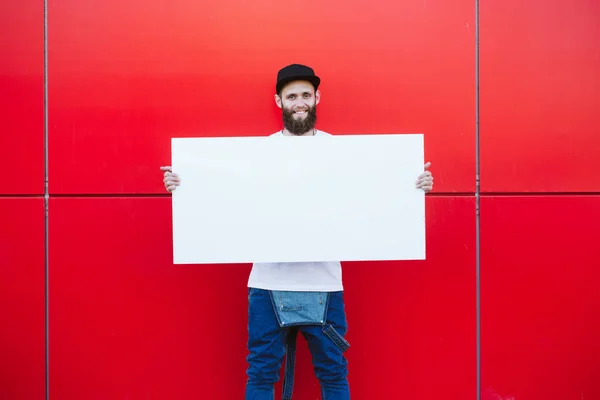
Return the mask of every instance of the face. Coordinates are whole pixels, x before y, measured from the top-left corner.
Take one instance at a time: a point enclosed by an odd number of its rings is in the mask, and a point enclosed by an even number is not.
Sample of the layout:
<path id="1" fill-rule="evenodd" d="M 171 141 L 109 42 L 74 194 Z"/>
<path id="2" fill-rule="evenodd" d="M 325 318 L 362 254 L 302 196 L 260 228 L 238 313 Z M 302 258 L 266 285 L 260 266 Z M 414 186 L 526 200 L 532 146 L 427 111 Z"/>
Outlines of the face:
<path id="1" fill-rule="evenodd" d="M 311 83 L 307 81 L 296 81 L 290 83 L 283 88 L 280 95 L 275 96 L 276 103 L 282 110 L 282 115 L 285 128 L 291 133 L 295 135 L 302 135 L 312 131 L 316 122 L 316 106 L 320 100 L 320 92 L 315 90 Z"/>

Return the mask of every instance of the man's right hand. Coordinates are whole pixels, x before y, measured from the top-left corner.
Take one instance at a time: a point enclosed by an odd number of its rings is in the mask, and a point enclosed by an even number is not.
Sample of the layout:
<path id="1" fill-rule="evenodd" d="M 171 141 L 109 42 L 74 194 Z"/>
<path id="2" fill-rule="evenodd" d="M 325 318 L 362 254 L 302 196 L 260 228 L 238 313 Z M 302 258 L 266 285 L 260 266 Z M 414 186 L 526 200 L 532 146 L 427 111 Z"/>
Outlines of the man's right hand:
<path id="1" fill-rule="evenodd" d="M 160 167 L 161 171 L 164 171 L 164 176 L 163 180 L 165 187 L 165 189 L 169 192 L 173 192 L 176 188 L 176 187 L 180 185 L 180 179 L 178 175 L 172 172 L 172 167 L 170 166 L 164 166 Z"/>

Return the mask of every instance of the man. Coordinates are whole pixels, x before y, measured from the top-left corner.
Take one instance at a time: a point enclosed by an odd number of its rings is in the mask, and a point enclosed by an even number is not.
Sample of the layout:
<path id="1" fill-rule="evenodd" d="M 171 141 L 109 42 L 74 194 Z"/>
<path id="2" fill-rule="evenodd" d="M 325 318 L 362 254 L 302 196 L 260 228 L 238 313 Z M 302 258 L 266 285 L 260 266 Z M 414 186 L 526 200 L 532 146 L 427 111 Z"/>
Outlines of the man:
<path id="1" fill-rule="evenodd" d="M 291 400 L 296 337 L 298 331 L 306 338 L 311 354 L 315 373 L 320 382 L 323 400 L 350 400 L 345 353 L 349 346 L 345 338 L 347 327 L 344 305 L 341 264 L 337 262 L 316 262 L 312 263 L 254 263 L 248 282 L 249 293 L 248 326 L 248 378 L 246 388 L 246 400 L 274 400 L 274 383 L 279 380 L 279 371 L 285 355 L 286 361 L 282 400 Z M 320 101 L 320 78 L 314 74 L 313 69 L 304 65 L 292 64 L 281 69 L 277 74 L 275 101 L 278 107 L 282 109 L 283 129 L 270 136 L 317 136 L 330 134 L 316 129 L 316 107 Z M 171 193 L 180 183 L 180 177 L 169 167 L 160 167 L 164 172 L 164 186 Z M 416 188 L 427 192 L 432 190 L 433 179 L 427 163 L 423 174 L 417 177 Z"/>

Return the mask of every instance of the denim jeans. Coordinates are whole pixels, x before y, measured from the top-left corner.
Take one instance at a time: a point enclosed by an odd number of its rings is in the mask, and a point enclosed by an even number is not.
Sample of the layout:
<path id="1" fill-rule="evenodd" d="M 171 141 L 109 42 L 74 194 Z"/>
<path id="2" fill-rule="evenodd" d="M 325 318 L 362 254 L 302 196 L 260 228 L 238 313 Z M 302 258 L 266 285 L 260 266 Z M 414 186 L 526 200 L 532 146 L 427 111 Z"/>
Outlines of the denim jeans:
<path id="1" fill-rule="evenodd" d="M 287 353 L 283 400 L 291 399 L 291 382 L 293 382 L 293 365 L 297 332 L 301 333 L 307 341 L 315 374 L 319 381 L 323 400 L 349 400 L 350 396 L 347 375 L 347 361 L 344 354 L 349 345 L 344 336 L 347 330 L 347 325 L 344 307 L 343 292 L 329 292 L 325 320 L 322 324 L 287 326 L 281 327 L 276 313 L 274 309 L 272 292 L 260 289 L 249 288 L 248 346 L 249 354 L 247 358 L 249 366 L 247 371 L 246 400 L 274 400 L 274 384 L 279 380 L 280 371 L 284 357 Z"/>

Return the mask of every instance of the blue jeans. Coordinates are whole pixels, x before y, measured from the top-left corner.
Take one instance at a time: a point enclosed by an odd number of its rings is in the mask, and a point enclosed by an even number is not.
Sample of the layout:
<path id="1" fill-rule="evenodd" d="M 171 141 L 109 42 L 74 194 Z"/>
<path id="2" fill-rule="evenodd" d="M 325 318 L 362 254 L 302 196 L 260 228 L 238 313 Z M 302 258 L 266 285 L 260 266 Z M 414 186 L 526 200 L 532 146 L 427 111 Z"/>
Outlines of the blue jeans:
<path id="1" fill-rule="evenodd" d="M 349 400 L 350 396 L 347 375 L 347 361 L 344 354 L 349 345 L 344 336 L 347 330 L 347 325 L 344 307 L 343 292 L 333 292 L 329 294 L 326 319 L 322 324 L 281 327 L 273 307 L 273 299 L 270 291 L 250 287 L 249 292 L 248 346 L 249 354 L 247 358 L 249 366 L 247 371 L 246 400 L 274 400 L 274 385 L 279 379 L 279 373 L 287 349 L 286 372 L 284 379 L 284 389 L 283 400 L 291 400 L 291 386 L 288 382 L 293 382 L 293 362 L 295 350 L 296 335 L 299 331 L 307 341 L 313 364 L 315 374 L 319 381 L 323 400 Z"/>

